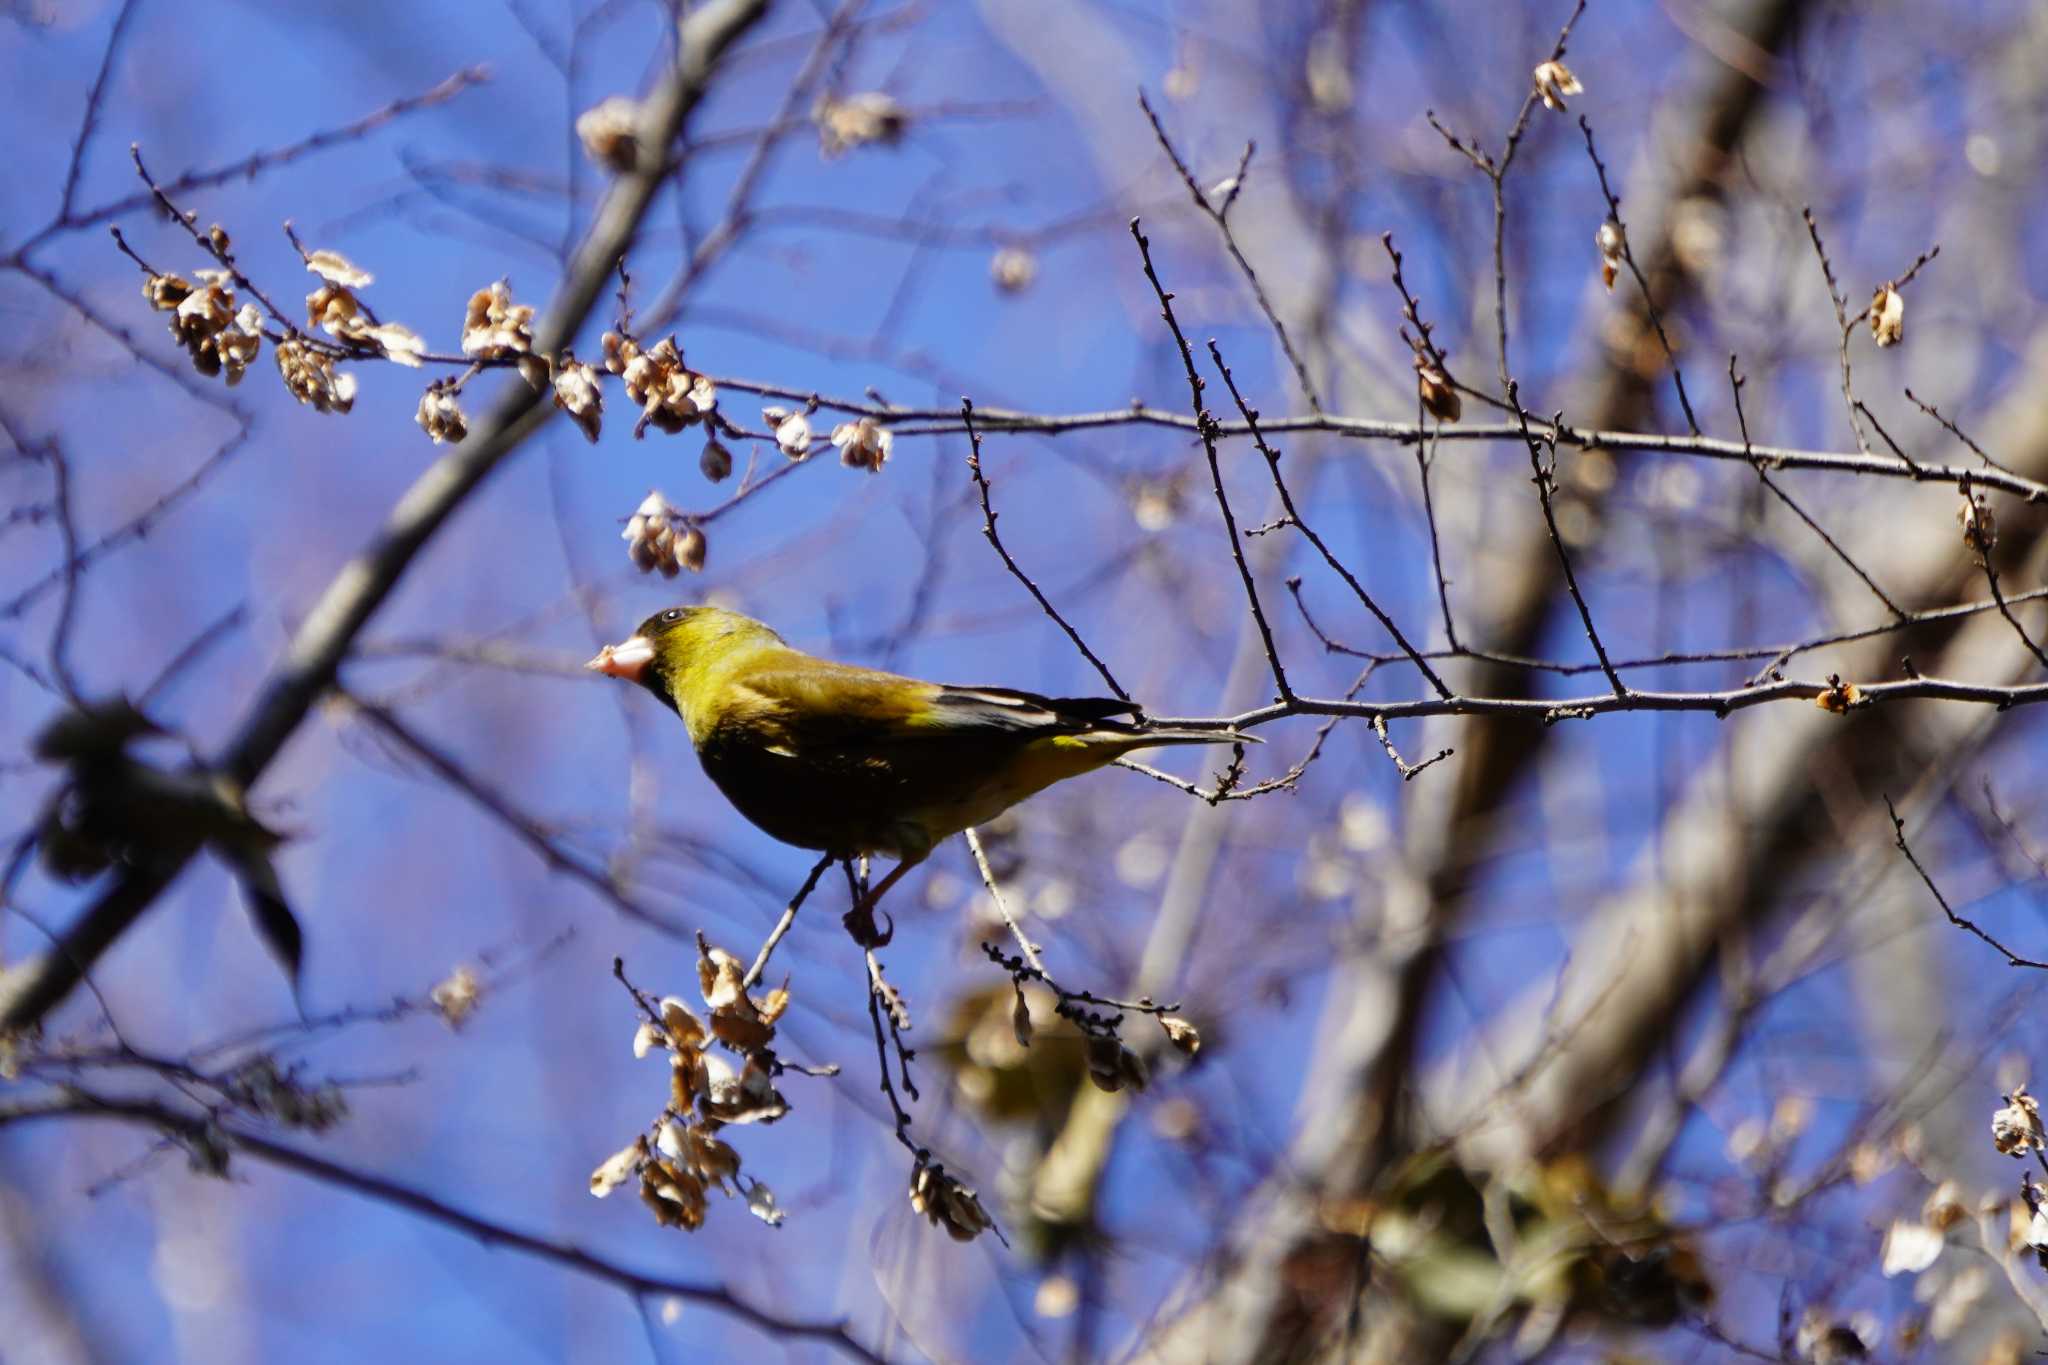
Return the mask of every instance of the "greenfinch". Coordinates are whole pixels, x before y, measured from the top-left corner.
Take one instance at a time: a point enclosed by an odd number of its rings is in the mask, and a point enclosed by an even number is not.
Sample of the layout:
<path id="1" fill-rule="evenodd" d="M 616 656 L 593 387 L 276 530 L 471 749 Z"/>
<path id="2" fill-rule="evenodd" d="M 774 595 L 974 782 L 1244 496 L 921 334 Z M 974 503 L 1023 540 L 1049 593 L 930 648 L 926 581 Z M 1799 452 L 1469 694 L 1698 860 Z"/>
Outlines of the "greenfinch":
<path id="1" fill-rule="evenodd" d="M 776 839 L 841 859 L 882 853 L 901 861 L 862 902 L 869 906 L 947 837 L 979 824 L 1054 783 L 1095 769 L 1135 750 L 1162 745 L 1250 742 L 1253 737 L 1231 730 L 1157 729 L 1116 717 L 1142 718 L 1136 706 L 1114 699 L 1054 698 L 1003 688 L 944 685 L 821 659 L 794 649 L 765 624 L 716 607 L 673 607 L 651 616 L 624 642 L 607 646 L 585 667 L 641 685 L 681 716 L 706 774 L 742 815 Z"/>

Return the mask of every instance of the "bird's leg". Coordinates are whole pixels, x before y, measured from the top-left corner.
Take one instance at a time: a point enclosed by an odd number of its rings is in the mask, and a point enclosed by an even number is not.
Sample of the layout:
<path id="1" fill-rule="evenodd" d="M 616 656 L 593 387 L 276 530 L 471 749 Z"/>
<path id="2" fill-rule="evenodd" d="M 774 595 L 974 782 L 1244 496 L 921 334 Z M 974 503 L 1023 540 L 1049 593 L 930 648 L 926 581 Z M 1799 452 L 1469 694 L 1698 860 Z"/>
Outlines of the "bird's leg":
<path id="1" fill-rule="evenodd" d="M 886 933 L 879 930 L 873 918 L 873 908 L 880 898 L 917 863 L 912 860 L 904 860 L 864 894 L 859 894 L 856 883 L 856 901 L 844 917 L 844 923 L 856 942 L 865 948 L 878 948 L 888 943 L 893 936 L 893 927 Z M 849 881 L 854 880 L 850 861 L 847 865 Z"/>

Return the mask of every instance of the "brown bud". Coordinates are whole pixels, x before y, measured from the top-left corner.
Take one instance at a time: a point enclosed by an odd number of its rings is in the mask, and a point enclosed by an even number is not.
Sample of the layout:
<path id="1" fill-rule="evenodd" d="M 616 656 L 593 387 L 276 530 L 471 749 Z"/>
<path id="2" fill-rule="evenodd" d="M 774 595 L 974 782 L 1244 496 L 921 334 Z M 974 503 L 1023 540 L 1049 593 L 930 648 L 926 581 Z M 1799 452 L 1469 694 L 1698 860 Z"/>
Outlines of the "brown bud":
<path id="1" fill-rule="evenodd" d="M 1462 412 L 1462 402 L 1448 375 L 1421 355 L 1417 355 L 1414 362 L 1418 377 L 1418 390 L 1424 408 L 1440 421 L 1454 422 L 1460 419 Z"/>
<path id="2" fill-rule="evenodd" d="M 1603 285 L 1611 292 L 1619 270 L 1625 259 L 1626 241 L 1623 227 L 1618 220 L 1611 217 L 1602 223 L 1596 234 L 1596 244 L 1601 260 Z"/>
<path id="3" fill-rule="evenodd" d="M 1814 697 L 1814 705 L 1833 714 L 1845 714 L 1860 701 L 1860 690 L 1852 683 L 1844 683 L 1838 675 L 1829 675 L 1828 687 Z"/>
<path id="4" fill-rule="evenodd" d="M 700 458 L 700 471 L 707 480 L 714 483 L 720 482 L 731 475 L 733 467 L 731 451 L 715 438 L 708 439 Z"/>
<path id="5" fill-rule="evenodd" d="M 1897 344 L 1903 337 L 1903 298 L 1891 283 L 1886 283 L 1876 290 L 1869 312 L 1869 323 L 1874 340 L 1879 347 L 1887 347 Z"/>

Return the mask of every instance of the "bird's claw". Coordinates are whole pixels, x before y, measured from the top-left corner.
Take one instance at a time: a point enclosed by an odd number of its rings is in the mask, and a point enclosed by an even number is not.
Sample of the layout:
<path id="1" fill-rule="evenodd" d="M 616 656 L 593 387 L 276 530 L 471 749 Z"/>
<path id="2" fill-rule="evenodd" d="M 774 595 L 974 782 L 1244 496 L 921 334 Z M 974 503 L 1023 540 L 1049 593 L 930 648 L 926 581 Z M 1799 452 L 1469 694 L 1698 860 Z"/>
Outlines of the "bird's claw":
<path id="1" fill-rule="evenodd" d="M 883 918 L 889 923 L 887 929 L 877 928 L 873 907 L 864 901 L 856 905 L 843 916 L 843 923 L 854 940 L 865 949 L 876 949 L 886 946 L 894 939 L 894 921 L 884 912 Z"/>

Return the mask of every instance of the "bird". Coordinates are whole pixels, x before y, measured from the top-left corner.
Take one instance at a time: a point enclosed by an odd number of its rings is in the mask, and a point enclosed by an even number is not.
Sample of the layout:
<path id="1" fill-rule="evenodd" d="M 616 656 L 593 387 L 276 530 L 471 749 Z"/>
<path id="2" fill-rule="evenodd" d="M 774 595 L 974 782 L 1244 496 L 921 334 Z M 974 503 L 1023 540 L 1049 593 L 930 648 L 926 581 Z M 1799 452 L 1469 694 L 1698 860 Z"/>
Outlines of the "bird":
<path id="1" fill-rule="evenodd" d="M 649 616 L 628 639 L 603 647 L 585 668 L 642 686 L 681 717 L 706 775 L 743 817 L 780 841 L 843 861 L 880 854 L 898 861 L 851 912 L 867 910 L 946 838 L 981 824 L 1054 783 L 1094 770 L 1138 749 L 1167 745 L 1256 743 L 1256 737 L 1232 728 L 1161 728 L 1146 724 L 1140 707 L 1119 698 L 1056 698 L 1010 688 L 941 684 L 824 659 L 801 652 L 761 621 L 715 606 L 676 606 Z"/>

